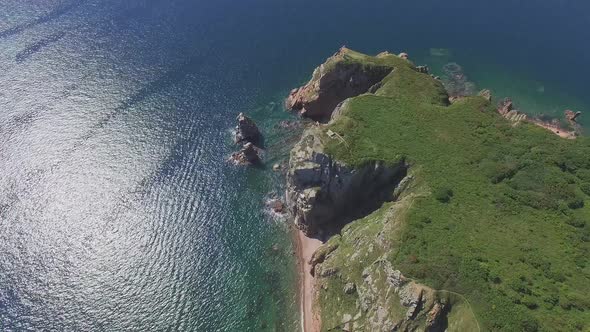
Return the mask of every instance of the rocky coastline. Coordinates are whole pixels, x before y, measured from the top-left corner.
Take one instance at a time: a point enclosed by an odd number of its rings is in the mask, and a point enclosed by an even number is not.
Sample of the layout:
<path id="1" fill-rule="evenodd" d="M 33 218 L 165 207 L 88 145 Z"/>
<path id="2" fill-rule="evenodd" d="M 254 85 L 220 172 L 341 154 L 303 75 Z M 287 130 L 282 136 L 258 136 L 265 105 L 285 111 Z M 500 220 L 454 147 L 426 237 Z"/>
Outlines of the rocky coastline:
<path id="1" fill-rule="evenodd" d="M 412 165 L 402 158 L 394 163 L 377 160 L 367 161 L 361 166 L 352 166 L 332 157 L 326 150 L 327 143 L 337 141 L 346 146 L 346 140 L 340 134 L 326 128 L 345 113 L 349 99 L 360 95 L 378 95 L 386 79 L 395 79 L 396 71 L 393 65 L 405 60 L 407 66 L 418 73 L 431 76 L 426 66 L 414 66 L 406 53 L 394 54 L 384 52 L 373 58 L 374 62 L 365 62 L 364 56 L 343 47 L 314 71 L 311 80 L 305 85 L 291 91 L 285 102 L 286 108 L 314 121 L 304 132 L 301 138 L 291 151 L 286 173 L 286 207 L 300 232 L 298 238 L 300 251 L 312 251 L 313 255 L 300 255 L 302 270 L 302 318 L 309 319 L 311 308 L 319 308 L 320 292 L 326 291 L 329 279 L 352 280 L 351 276 L 344 274 L 333 258 L 341 243 L 349 242 L 360 251 L 367 244 L 355 242 L 355 232 L 343 227 L 349 222 L 366 217 L 385 203 L 393 205 L 389 213 L 393 214 L 407 208 L 412 195 L 408 189 L 413 184 Z M 345 331 L 415 331 L 445 331 L 451 309 L 460 300 L 446 292 L 436 290 L 406 277 L 383 255 L 362 270 L 360 282 L 345 281 L 340 294 L 356 299 L 355 312 L 338 312 L 339 326 L 329 326 Z M 496 112 L 516 125 L 521 122 L 531 123 L 549 130 L 563 138 L 574 139 L 580 134 L 580 128 L 576 120 L 581 112 L 565 111 L 565 117 L 572 129 L 565 129 L 558 122 L 530 117 L 514 109 L 511 99 L 502 99 L 496 108 Z M 446 78 L 441 79 L 446 86 L 448 104 L 457 103 L 475 94 L 475 85 L 468 81 L 459 64 L 445 65 Z M 302 322 L 302 329 L 307 332 L 326 330 L 321 321 L 322 312 L 314 312 L 313 323 Z M 394 216 L 388 215 L 377 222 L 383 224 L 379 237 L 385 232 L 399 233 L 397 224 L 388 223 Z M 478 94 L 489 105 L 492 101 L 492 93 L 484 89 Z M 381 251 L 390 250 L 390 243 L 383 241 Z M 313 251 L 308 243 L 311 239 L 320 239 L 323 245 L 314 240 Z M 473 316 L 465 326 L 472 326 L 478 322 Z M 384 57 L 390 61 L 380 62 Z M 374 252 L 372 243 L 369 251 Z"/>

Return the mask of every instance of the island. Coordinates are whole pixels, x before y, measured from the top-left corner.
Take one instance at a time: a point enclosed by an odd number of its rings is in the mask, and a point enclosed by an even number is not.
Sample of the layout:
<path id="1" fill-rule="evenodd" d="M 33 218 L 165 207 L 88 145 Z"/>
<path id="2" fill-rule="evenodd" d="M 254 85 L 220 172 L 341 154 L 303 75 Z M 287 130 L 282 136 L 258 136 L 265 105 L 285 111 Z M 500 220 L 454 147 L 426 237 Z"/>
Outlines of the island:
<path id="1" fill-rule="evenodd" d="M 315 70 L 310 81 L 302 87 L 292 90 L 286 101 L 287 108 L 313 120 L 291 152 L 286 177 L 286 204 L 299 230 L 299 252 L 302 259 L 302 326 L 305 331 L 587 331 L 590 327 L 590 139 L 571 132 L 565 134 L 544 122 L 514 111 L 509 100 L 503 99 L 495 106 L 490 90 L 467 96 L 451 96 L 441 81 L 429 73 L 428 67 L 415 65 L 407 54 L 381 53 L 372 57 L 343 47 Z M 579 113 L 567 113 L 569 121 L 574 121 Z"/>

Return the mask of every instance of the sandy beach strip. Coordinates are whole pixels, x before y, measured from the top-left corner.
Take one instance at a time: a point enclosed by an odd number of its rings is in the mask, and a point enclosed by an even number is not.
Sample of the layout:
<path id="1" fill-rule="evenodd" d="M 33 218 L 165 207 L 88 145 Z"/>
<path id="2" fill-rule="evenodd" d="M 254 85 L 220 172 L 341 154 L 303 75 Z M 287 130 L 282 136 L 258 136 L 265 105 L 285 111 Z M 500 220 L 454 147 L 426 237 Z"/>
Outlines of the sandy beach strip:
<path id="1" fill-rule="evenodd" d="M 310 260 L 313 254 L 323 243 L 319 240 L 307 237 L 302 231 L 295 229 L 296 234 L 297 252 L 299 269 L 301 320 L 301 332 L 320 332 L 321 323 L 318 316 L 314 315 L 312 307 L 315 290 L 314 287 L 314 277 L 310 274 L 311 269 Z"/>

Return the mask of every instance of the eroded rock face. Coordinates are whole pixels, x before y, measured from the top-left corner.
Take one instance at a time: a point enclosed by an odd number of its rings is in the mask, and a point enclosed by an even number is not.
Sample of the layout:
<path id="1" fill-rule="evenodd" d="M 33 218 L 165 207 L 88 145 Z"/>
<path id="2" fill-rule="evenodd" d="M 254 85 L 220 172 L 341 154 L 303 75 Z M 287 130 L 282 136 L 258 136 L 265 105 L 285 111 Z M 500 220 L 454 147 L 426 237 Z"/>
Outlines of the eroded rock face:
<path id="1" fill-rule="evenodd" d="M 252 120 L 243 113 L 239 113 L 237 120 L 238 124 L 236 127 L 236 132 L 234 140 L 236 144 L 246 143 L 248 142 L 256 145 L 260 144 L 262 136 L 258 128 L 253 120 Z"/>
<path id="2" fill-rule="evenodd" d="M 380 260 L 364 269 L 362 274 L 363 282 L 357 286 L 358 306 L 368 325 L 364 330 L 371 331 L 412 331 L 421 326 L 425 328 L 424 331 L 445 331 L 441 323 L 447 312 L 447 300 L 439 296 L 435 290 L 404 277 L 400 271 L 395 269 L 388 260 Z M 395 293 L 399 305 L 395 305 L 389 302 Z M 397 308 L 395 313 L 392 307 Z"/>
<path id="3" fill-rule="evenodd" d="M 385 78 L 394 68 L 387 66 L 368 66 L 352 61 L 346 61 L 349 50 L 345 48 L 341 48 L 338 52 L 331 57 L 323 64 L 315 69 L 311 79 L 305 86 L 292 90 L 286 101 L 286 108 L 292 110 L 297 111 L 303 116 L 318 121 L 325 122 L 329 120 L 332 112 L 337 105 L 347 98 L 359 95 L 366 92 L 373 86 Z"/>
<path id="4" fill-rule="evenodd" d="M 407 167 L 404 161 L 392 166 L 387 166 L 383 163 L 377 162 L 370 163 L 358 169 L 353 168 L 333 159 L 324 152 L 321 127 L 314 127 L 307 130 L 300 141 L 291 152 L 287 177 L 287 205 L 295 219 L 296 224 L 307 236 L 315 236 L 343 223 L 348 218 L 358 216 L 352 209 L 366 208 L 370 203 L 378 206 L 384 201 L 391 200 L 394 186 L 406 175 Z"/>

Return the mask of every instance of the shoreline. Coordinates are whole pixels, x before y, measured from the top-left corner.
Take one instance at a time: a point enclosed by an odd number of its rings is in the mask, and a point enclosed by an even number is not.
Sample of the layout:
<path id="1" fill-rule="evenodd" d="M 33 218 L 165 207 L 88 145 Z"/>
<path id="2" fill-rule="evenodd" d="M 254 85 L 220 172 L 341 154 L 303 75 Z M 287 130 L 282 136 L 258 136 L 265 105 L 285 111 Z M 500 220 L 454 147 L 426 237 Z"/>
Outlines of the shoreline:
<path id="1" fill-rule="evenodd" d="M 301 332 L 320 332 L 321 323 L 318 316 L 313 314 L 313 299 L 315 291 L 315 282 L 314 277 L 310 274 L 311 269 L 310 260 L 313 254 L 323 243 L 319 240 L 307 237 L 303 232 L 294 226 L 293 234 L 296 245 L 297 260 L 299 279 L 299 296 L 300 308 Z"/>

